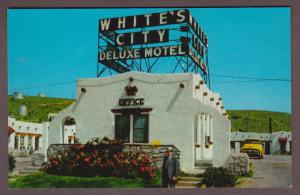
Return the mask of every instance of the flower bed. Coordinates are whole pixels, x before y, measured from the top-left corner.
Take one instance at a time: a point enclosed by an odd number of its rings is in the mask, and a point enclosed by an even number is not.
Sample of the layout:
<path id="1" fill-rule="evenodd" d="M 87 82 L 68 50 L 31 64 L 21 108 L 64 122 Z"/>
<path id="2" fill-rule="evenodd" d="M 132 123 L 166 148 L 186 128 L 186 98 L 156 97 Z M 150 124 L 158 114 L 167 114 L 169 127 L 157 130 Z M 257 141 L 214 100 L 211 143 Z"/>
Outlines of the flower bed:
<path id="1" fill-rule="evenodd" d="M 140 178 L 150 179 L 154 177 L 156 169 L 157 169 L 151 159 L 146 155 L 136 152 L 129 151 L 124 153 L 123 148 L 123 143 L 119 141 L 109 139 L 105 137 L 101 140 L 97 138 L 91 140 L 84 145 L 73 145 L 67 150 L 57 152 L 48 158 L 48 163 L 43 166 L 43 170 L 48 173 L 58 175 L 85 176 L 85 177 L 98 176 L 115 176 L 129 178 L 142 177 Z"/>

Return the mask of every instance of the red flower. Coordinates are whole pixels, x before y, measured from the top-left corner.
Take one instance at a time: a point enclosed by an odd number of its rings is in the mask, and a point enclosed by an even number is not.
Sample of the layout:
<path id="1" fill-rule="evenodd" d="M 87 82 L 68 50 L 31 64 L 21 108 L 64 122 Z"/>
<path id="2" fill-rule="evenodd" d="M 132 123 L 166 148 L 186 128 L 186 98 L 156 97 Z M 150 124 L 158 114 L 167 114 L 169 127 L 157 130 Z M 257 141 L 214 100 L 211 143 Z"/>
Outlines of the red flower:
<path id="1" fill-rule="evenodd" d="M 57 165 L 60 163 L 56 160 L 52 160 L 52 164 Z"/>
<path id="2" fill-rule="evenodd" d="M 84 162 L 87 162 L 88 163 L 90 159 L 88 158 L 90 157 L 86 157 L 85 159 L 84 157 Z"/>
<path id="3" fill-rule="evenodd" d="M 288 139 L 288 137 L 279 137 L 278 140 L 280 142 L 286 142 Z"/>

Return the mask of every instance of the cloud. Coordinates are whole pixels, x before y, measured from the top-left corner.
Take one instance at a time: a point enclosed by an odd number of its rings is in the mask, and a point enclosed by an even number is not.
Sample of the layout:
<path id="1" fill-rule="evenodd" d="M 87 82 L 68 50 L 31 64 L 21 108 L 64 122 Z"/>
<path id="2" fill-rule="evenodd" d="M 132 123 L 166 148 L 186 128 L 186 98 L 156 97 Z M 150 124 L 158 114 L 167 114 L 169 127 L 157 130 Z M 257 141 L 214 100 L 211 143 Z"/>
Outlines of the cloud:
<path id="1" fill-rule="evenodd" d="M 15 58 L 14 57 L 13 62 L 19 64 L 24 64 L 28 62 L 28 59 L 26 57 L 22 56 L 20 57 Z"/>

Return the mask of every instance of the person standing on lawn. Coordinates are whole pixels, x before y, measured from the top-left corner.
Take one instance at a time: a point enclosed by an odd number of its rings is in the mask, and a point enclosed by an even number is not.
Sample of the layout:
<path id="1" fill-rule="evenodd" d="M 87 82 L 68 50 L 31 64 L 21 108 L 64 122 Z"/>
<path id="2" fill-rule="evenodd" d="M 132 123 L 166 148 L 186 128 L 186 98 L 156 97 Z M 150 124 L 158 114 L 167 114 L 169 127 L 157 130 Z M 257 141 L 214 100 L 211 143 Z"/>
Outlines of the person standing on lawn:
<path id="1" fill-rule="evenodd" d="M 176 181 L 176 177 L 178 176 L 179 172 L 179 162 L 173 153 L 173 149 L 170 147 L 169 147 L 166 152 L 166 154 L 163 160 L 162 175 L 162 184 L 163 188 L 169 188 L 167 187 L 173 188 L 175 187 Z"/>

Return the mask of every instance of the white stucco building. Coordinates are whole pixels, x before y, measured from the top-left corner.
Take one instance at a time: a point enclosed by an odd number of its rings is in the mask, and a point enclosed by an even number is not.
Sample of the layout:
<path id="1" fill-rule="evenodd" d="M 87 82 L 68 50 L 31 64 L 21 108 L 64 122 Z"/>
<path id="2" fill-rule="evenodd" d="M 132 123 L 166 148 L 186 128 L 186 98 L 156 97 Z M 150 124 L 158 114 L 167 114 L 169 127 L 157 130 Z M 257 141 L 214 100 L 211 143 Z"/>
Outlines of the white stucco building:
<path id="1" fill-rule="evenodd" d="M 9 117 L 8 118 L 8 126 L 13 129 L 13 133 L 9 135 L 8 140 L 8 147 L 9 151 L 14 151 L 16 152 L 33 150 L 31 151 L 38 151 L 44 154 L 46 154 L 47 147 L 49 122 L 37 123 L 21 121 L 16 120 L 15 118 Z"/>
<path id="2" fill-rule="evenodd" d="M 199 75 L 191 73 L 165 74 L 153 74 L 138 72 L 129 72 L 106 78 L 101 78 L 81 79 L 77 81 L 77 95 L 76 102 L 58 114 L 50 123 L 48 139 L 48 145 L 60 143 L 67 143 L 65 121 L 69 118 L 75 119 L 76 124 L 72 128 L 76 129 L 76 136 L 82 144 L 94 137 L 102 137 L 106 136 L 112 138 L 121 139 L 128 143 L 139 144 L 149 144 L 153 143 L 168 144 L 172 144 L 180 150 L 180 156 L 181 170 L 188 172 L 196 169 L 200 162 L 211 162 L 213 166 L 224 166 L 230 154 L 230 133 L 231 125 L 223 106 L 222 100 L 220 95 L 209 90 Z"/>

